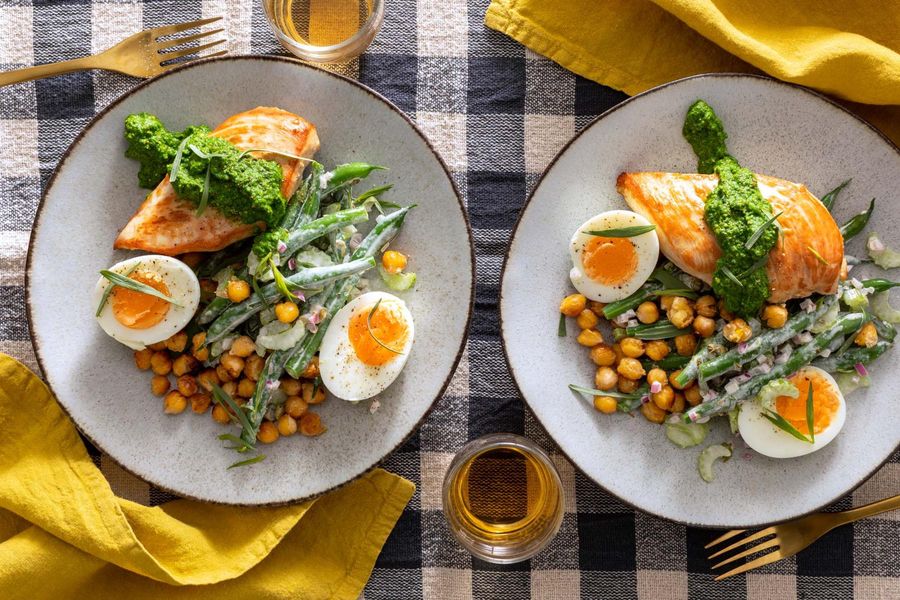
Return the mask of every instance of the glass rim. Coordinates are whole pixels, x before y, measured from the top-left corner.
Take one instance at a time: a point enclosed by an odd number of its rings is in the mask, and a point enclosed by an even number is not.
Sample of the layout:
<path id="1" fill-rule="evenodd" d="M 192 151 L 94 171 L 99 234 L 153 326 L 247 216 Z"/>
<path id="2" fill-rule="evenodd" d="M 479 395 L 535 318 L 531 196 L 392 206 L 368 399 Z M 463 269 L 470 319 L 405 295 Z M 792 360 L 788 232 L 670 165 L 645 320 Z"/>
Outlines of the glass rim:
<path id="1" fill-rule="evenodd" d="M 380 29 L 383 21 L 384 11 L 384 0 L 372 0 L 372 10 L 368 17 L 360 26 L 356 33 L 339 43 L 325 46 L 320 46 L 301 43 L 286 35 L 278 26 L 270 9 L 271 0 L 263 0 L 264 12 L 268 23 L 275 36 L 282 45 L 294 55 L 304 60 L 325 63 L 343 62 L 355 57 L 364 52 Z"/>

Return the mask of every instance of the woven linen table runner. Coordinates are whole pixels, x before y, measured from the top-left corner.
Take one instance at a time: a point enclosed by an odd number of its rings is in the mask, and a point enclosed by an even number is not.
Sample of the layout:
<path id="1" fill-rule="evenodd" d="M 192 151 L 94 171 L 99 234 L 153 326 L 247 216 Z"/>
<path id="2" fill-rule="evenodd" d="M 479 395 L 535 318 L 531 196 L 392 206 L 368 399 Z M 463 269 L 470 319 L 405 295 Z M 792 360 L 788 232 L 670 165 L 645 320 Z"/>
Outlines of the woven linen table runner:
<path id="1" fill-rule="evenodd" d="M 477 297 L 469 343 L 452 383 L 420 430 L 381 466 L 416 482 L 417 491 L 382 552 L 363 595 L 367 600 L 418 598 L 453 600 L 468 598 L 549 599 L 592 598 L 755 598 L 900 598 L 900 515 L 890 513 L 833 531 L 800 556 L 715 584 L 702 548 L 713 533 L 665 521 L 635 511 L 601 490 L 561 456 L 518 396 L 503 359 L 497 306 L 500 269 L 512 226 L 528 194 L 555 153 L 597 115 L 624 99 L 626 95 L 578 77 L 483 25 L 488 0 L 387 0 L 384 27 L 363 57 L 337 69 L 380 91 L 416 121 L 445 159 L 469 209 L 477 253 Z M 24 267 L 29 234 L 41 192 L 65 148 L 96 112 L 137 82 L 113 73 L 89 72 L 0 88 L 0 349 L 37 369 L 28 334 L 24 296 Z M 452 540 L 441 513 L 440 482 L 453 454 L 467 441 L 498 430 L 519 433 L 536 440 L 551 453 L 561 473 L 566 495 L 566 512 L 561 531 L 549 548 L 528 562 L 500 567 L 474 560 Z M 48 1 L 0 0 L 0 68 L 7 69 L 67 59 L 103 50 L 129 34 L 145 28 L 223 14 L 231 54 L 284 54 L 269 30 L 259 0 Z M 94 450 L 92 455 L 119 495 L 151 506 L 172 498 L 122 471 L 110 458 Z M 870 481 L 832 507 L 841 510 L 900 492 L 900 455 L 895 455 Z M 61 276 L 60 295 L 73 294 Z"/>

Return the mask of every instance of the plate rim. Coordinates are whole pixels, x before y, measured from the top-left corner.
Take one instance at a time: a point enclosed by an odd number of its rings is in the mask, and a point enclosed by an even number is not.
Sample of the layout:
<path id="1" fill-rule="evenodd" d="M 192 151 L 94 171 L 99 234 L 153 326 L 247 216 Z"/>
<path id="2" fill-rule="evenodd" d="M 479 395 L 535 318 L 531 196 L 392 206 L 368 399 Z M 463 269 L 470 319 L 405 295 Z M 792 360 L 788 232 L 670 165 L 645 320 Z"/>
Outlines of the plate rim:
<path id="1" fill-rule="evenodd" d="M 74 425 L 79 433 L 123 470 L 144 482 L 179 498 L 226 506 L 251 507 L 277 507 L 291 505 L 313 500 L 349 484 L 372 472 L 401 447 L 419 430 L 448 388 L 466 349 L 473 315 L 476 289 L 476 265 L 474 239 L 469 215 L 449 168 L 430 140 L 411 118 L 386 97 L 357 80 L 301 61 L 291 57 L 277 55 L 247 54 L 199 59 L 171 69 L 154 77 L 141 81 L 118 96 L 94 115 L 81 129 L 61 155 L 41 195 L 29 236 L 25 265 L 25 311 L 30 341 L 34 350 L 37 364 L 41 372 L 39 376 L 65 414 Z M 421 417 L 404 437 L 392 448 L 363 470 L 344 481 L 319 492 L 271 502 L 234 502 L 206 498 L 167 487 L 123 464 L 85 431 L 56 393 L 47 377 L 41 355 L 42 351 L 34 332 L 33 306 L 31 300 L 32 265 L 35 237 L 39 227 L 48 196 L 67 161 L 89 131 L 115 107 L 138 92 L 171 75 L 214 63 L 262 61 L 287 64 L 303 71 L 313 71 L 346 83 L 366 93 L 402 118 L 425 144 L 431 154 L 438 162 L 457 202 L 465 227 L 469 253 L 470 285 L 463 336 L 447 377 Z"/>
<path id="2" fill-rule="evenodd" d="M 818 91 L 761 74 L 730 72 L 714 72 L 697 74 L 669 81 L 627 98 L 598 115 L 567 141 L 546 166 L 522 206 L 512 229 L 500 274 L 500 284 L 498 297 L 499 307 L 500 334 L 503 356 L 518 394 L 531 411 L 537 423 L 554 443 L 559 451 L 575 468 L 609 495 L 630 508 L 655 517 L 687 526 L 705 529 L 755 529 L 767 527 L 819 512 L 854 491 L 883 468 L 900 447 L 900 443 L 872 470 L 841 493 L 816 507 L 780 520 L 745 524 L 709 525 L 671 517 L 643 508 L 611 491 L 599 481 L 585 472 L 558 443 L 537 415 L 527 397 L 523 394 L 510 359 L 505 333 L 504 316 L 504 290 L 506 282 L 506 272 L 514 241 L 526 212 L 549 173 L 560 159 L 580 137 L 607 117 L 630 103 L 674 85 L 697 79 L 753 79 L 803 92 L 840 110 L 878 135 L 896 154 L 900 155 L 900 148 L 882 132 L 866 120 L 839 103 Z"/>

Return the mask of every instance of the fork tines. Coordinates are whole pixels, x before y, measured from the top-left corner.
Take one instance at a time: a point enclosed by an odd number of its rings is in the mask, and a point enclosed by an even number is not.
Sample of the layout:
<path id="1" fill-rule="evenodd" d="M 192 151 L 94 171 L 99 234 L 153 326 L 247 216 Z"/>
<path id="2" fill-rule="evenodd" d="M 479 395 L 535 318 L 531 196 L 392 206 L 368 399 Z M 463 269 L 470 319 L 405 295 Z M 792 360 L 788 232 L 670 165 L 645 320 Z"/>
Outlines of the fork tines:
<path id="1" fill-rule="evenodd" d="M 160 42 L 160 38 L 171 36 L 199 27 L 220 21 L 223 17 L 214 17 L 173 25 L 156 28 L 152 30 L 152 36 L 154 47 L 160 61 L 163 67 L 171 67 L 179 64 L 168 62 L 196 54 L 224 43 L 226 39 L 222 38 L 203 44 L 190 46 L 186 48 L 175 48 L 186 44 L 190 44 L 224 32 L 223 28 L 215 29 L 181 37 L 174 37 Z M 228 50 L 222 50 L 214 53 L 195 57 L 198 58 L 207 58 L 226 54 Z"/>
<path id="2" fill-rule="evenodd" d="M 716 569 L 735 561 L 772 548 L 773 550 L 716 577 L 716 581 L 738 574 L 742 573 L 773 562 L 785 557 L 780 548 L 780 542 L 775 527 L 769 527 L 752 534 L 741 538 L 727 546 L 709 555 L 710 560 L 742 547 L 747 544 L 773 536 L 740 552 L 736 553 L 713 565 L 711 569 Z M 706 549 L 710 549 L 745 533 L 748 530 L 732 530 L 722 535 L 705 546 Z"/>

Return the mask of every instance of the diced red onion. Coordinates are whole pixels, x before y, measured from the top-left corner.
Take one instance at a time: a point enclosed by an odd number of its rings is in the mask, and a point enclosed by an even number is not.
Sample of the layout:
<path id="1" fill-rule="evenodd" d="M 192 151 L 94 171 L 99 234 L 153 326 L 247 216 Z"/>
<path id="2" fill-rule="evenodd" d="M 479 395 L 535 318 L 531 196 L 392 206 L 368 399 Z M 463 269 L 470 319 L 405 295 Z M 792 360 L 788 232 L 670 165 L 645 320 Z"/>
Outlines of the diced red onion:
<path id="1" fill-rule="evenodd" d="M 287 265 L 290 270 L 296 270 L 296 259 L 293 257 L 288 260 L 288 261 Z"/>
<path id="2" fill-rule="evenodd" d="M 658 393 L 660 392 L 662 388 L 662 384 L 658 381 L 653 381 L 650 387 L 650 392 L 653 393 Z"/>
<path id="3" fill-rule="evenodd" d="M 265 388 L 269 391 L 273 391 L 279 388 L 281 384 L 280 380 L 267 380 L 265 383 Z"/>
<path id="4" fill-rule="evenodd" d="M 317 324 L 311 322 L 307 322 L 306 324 L 306 328 L 309 332 L 314 334 L 316 333 L 318 329 Z"/>
<path id="5" fill-rule="evenodd" d="M 738 354 L 742 354 L 746 353 L 748 348 L 748 344 L 745 342 L 740 342 L 737 347 L 737 350 Z"/>
<path id="6" fill-rule="evenodd" d="M 800 308 L 804 310 L 804 311 L 808 313 L 814 311 L 816 307 L 816 304 L 808 298 L 800 303 Z"/>
<path id="7" fill-rule="evenodd" d="M 650 399 L 651 398 L 647 395 L 645 395 L 641 397 L 641 404 L 645 404 L 649 403 Z"/>
<path id="8" fill-rule="evenodd" d="M 299 301 L 304 302 L 306 300 L 304 292 L 303 292 L 299 290 L 293 292 L 293 294 Z"/>
<path id="9" fill-rule="evenodd" d="M 724 388 L 727 393 L 732 394 L 736 392 L 740 388 L 740 383 L 735 379 L 730 380 L 725 384 Z"/>
<path id="10" fill-rule="evenodd" d="M 618 316 L 613 319 L 613 323 L 621 327 L 623 327 L 632 319 L 636 317 L 636 313 L 632 308 L 624 313 Z"/>
<path id="11" fill-rule="evenodd" d="M 793 350 L 789 345 L 781 351 L 776 357 L 774 361 L 777 364 L 783 364 L 787 362 L 792 354 Z"/>
<path id="12" fill-rule="evenodd" d="M 708 389 L 706 392 L 702 393 L 703 402 L 704 401 L 709 401 L 718 397 L 719 393 L 712 389 Z"/>
<path id="13" fill-rule="evenodd" d="M 876 236 L 870 236 L 867 243 L 867 247 L 870 251 L 875 252 L 880 252 L 884 251 L 885 247 L 882 241 Z"/>
<path id="14" fill-rule="evenodd" d="M 354 233 L 351 237 L 349 242 L 349 246 L 351 250 L 356 250 L 360 245 L 363 238 L 360 233 Z"/>
<path id="15" fill-rule="evenodd" d="M 280 240 L 279 240 L 276 247 L 279 254 L 283 254 L 287 250 L 287 246 L 285 242 Z"/>
<path id="16" fill-rule="evenodd" d="M 748 452 L 745 452 L 743 455 L 744 460 L 751 460 L 752 458 L 752 453 Z"/>
<path id="17" fill-rule="evenodd" d="M 811 332 L 805 331 L 796 335 L 792 338 L 792 342 L 798 345 L 806 344 L 812 341 L 813 337 Z"/>
<path id="18" fill-rule="evenodd" d="M 625 326 L 628 328 L 636 327 L 641 323 L 636 319 L 629 319 Z"/>
<path id="19" fill-rule="evenodd" d="M 833 351 L 829 348 L 824 348 L 819 354 L 820 357 L 826 358 L 830 356 L 832 352 Z"/>
<path id="20" fill-rule="evenodd" d="M 868 376 L 868 372 L 865 366 L 860 362 L 859 362 L 855 364 L 855 368 L 857 372 L 860 376 L 864 377 Z"/>
<path id="21" fill-rule="evenodd" d="M 860 291 L 862 291 L 863 287 L 862 283 L 855 277 L 850 279 L 850 282 L 852 286 L 856 289 Z"/>
<path id="22" fill-rule="evenodd" d="M 676 413 L 669 415 L 666 419 L 666 423 L 673 424 L 680 423 L 681 421 L 681 415 L 677 413 Z"/>

